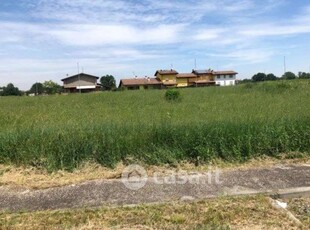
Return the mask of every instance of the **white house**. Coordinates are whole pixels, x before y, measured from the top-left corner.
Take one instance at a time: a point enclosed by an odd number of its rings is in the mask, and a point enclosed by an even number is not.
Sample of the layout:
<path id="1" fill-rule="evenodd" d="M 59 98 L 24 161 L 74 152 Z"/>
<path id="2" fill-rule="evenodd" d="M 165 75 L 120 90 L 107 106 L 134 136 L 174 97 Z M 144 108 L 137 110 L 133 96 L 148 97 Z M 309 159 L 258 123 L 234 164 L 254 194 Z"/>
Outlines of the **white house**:
<path id="1" fill-rule="evenodd" d="M 215 79 L 216 85 L 221 86 L 232 86 L 236 84 L 236 76 L 238 73 L 234 71 L 214 71 L 213 74 Z"/>

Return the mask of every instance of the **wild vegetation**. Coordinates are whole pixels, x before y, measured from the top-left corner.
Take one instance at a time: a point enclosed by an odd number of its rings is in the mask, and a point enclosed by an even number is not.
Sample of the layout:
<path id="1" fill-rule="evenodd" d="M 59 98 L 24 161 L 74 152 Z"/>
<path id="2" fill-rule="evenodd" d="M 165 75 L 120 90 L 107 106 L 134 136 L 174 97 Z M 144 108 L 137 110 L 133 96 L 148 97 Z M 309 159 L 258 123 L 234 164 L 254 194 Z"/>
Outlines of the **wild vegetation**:
<path id="1" fill-rule="evenodd" d="M 290 72 L 286 72 L 280 77 L 275 76 L 273 73 L 266 74 L 260 72 L 254 75 L 253 75 L 251 79 L 244 79 L 238 82 L 240 83 L 259 82 L 268 81 L 285 80 L 304 79 L 310 79 L 310 73 L 303 72 L 299 71 L 298 74 L 299 75 L 296 75 L 292 72 L 288 71 Z"/>
<path id="2" fill-rule="evenodd" d="M 22 94 L 22 92 L 16 87 L 11 83 L 10 83 L 5 87 L 0 87 L 0 96 L 21 96 Z"/>
<path id="3" fill-rule="evenodd" d="M 165 97 L 167 101 L 180 101 L 180 91 L 179 91 L 175 89 L 168 89 L 165 93 Z"/>
<path id="4" fill-rule="evenodd" d="M 0 224 L 3 229 L 103 229 L 203 229 L 217 229 L 221 230 L 236 229 L 300 229 L 298 225 L 288 218 L 284 211 L 272 207 L 267 197 L 261 196 L 256 196 L 254 197 L 240 197 L 230 198 L 226 197 L 191 203 L 175 203 L 139 206 L 135 207 L 126 207 L 91 209 L 80 209 L 53 211 L 45 211 L 26 213 L 0 213 Z M 304 222 L 305 229 L 309 228 L 309 222 Z"/>
<path id="5" fill-rule="evenodd" d="M 121 162 L 127 164 L 136 161 L 147 164 L 174 164 L 181 161 L 189 161 L 198 164 L 203 164 L 212 159 L 219 158 L 225 161 L 235 161 L 242 162 L 256 156 L 265 155 L 277 157 L 280 153 L 297 152 L 308 154 L 310 149 L 310 80 L 293 80 L 245 84 L 234 87 L 220 87 L 192 88 L 180 90 L 182 100 L 178 103 L 171 103 L 165 99 L 165 90 L 110 92 L 101 92 L 93 94 L 58 95 L 45 97 L 4 97 L 0 99 L 0 164 L 28 165 L 47 169 L 52 171 L 59 169 L 71 170 L 88 161 L 98 163 L 104 166 L 112 167 Z"/>
<path id="6" fill-rule="evenodd" d="M 30 94 L 40 95 L 45 94 L 51 95 L 55 94 L 60 93 L 63 91 L 61 86 L 58 84 L 50 80 L 42 83 L 36 82 L 38 83 L 33 84 L 29 91 L 25 93 Z"/>

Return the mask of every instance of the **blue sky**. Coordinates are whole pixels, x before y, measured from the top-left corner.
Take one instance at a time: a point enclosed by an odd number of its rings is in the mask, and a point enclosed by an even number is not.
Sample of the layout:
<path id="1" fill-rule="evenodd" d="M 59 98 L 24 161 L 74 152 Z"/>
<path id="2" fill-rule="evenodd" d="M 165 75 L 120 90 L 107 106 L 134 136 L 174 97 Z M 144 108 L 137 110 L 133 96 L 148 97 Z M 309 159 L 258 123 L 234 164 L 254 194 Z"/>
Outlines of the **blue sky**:
<path id="1" fill-rule="evenodd" d="M 248 78 L 258 72 L 272 72 L 279 76 L 283 74 L 283 57 L 286 56 L 287 70 L 295 72 L 302 71 L 308 72 L 310 67 L 310 2 L 306 0 L 187 0 L 172 0 L 168 1 L 156 0 L 133 1 L 128 0 L 0 0 L 0 86 L 13 83 L 22 89 L 28 89 L 35 81 L 53 80 L 57 82 L 68 74 L 77 74 L 77 62 L 85 72 L 99 76 L 112 73 L 117 79 L 136 76 L 152 76 L 156 69 L 174 68 L 180 72 L 190 72 L 195 66 L 195 58 L 198 69 L 237 70 L 239 79 Z"/>

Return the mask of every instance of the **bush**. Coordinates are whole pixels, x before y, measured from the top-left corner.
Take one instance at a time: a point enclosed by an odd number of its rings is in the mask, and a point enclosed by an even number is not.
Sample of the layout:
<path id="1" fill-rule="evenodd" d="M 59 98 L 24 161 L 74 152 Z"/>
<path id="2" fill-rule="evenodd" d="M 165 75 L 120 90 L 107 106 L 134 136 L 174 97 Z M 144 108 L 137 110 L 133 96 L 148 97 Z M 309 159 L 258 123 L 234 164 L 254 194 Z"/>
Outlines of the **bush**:
<path id="1" fill-rule="evenodd" d="M 168 101 L 180 101 L 180 92 L 178 90 L 174 89 L 168 89 L 165 94 L 165 99 Z"/>

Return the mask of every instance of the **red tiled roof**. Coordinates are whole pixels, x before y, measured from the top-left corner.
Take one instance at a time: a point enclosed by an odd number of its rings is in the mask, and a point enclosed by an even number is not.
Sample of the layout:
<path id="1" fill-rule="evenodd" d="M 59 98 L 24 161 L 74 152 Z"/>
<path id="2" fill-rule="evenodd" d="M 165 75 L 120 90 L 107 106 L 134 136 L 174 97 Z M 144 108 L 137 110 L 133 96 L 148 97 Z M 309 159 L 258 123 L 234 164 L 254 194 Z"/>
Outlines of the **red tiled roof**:
<path id="1" fill-rule="evenodd" d="M 171 69 L 169 70 L 157 70 L 155 74 L 156 77 L 158 75 L 156 74 L 167 75 L 173 74 L 177 74 L 179 73 L 175 70 Z"/>
<path id="2" fill-rule="evenodd" d="M 163 84 L 160 81 L 155 78 L 133 78 L 131 79 L 121 79 L 120 84 L 124 85 L 125 86 L 129 86 L 146 85 L 152 85 Z"/>
<path id="3" fill-rule="evenodd" d="M 206 70 L 193 70 L 192 73 L 193 73 L 197 75 L 198 75 L 213 74 L 213 70 L 210 69 Z"/>
<path id="4" fill-rule="evenodd" d="M 229 70 L 230 71 L 214 71 L 213 74 L 216 75 L 230 75 L 239 74 L 237 72 Z"/>
<path id="5" fill-rule="evenodd" d="M 176 77 L 179 78 L 195 78 L 198 76 L 192 73 L 179 73 L 179 75 L 178 73 Z"/>

